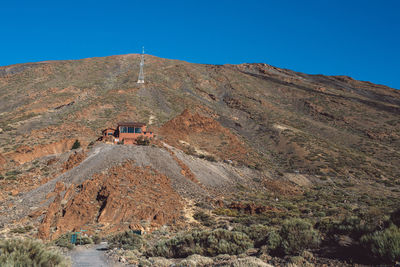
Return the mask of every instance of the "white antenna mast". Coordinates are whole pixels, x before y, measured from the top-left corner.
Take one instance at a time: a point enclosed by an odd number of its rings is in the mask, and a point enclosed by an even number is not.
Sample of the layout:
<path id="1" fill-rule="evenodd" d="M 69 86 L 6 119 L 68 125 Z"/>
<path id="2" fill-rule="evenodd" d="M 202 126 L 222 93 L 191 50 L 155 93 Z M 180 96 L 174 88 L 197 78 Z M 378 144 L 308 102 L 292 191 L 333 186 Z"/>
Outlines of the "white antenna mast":
<path id="1" fill-rule="evenodd" d="M 144 83 L 144 74 L 143 70 L 144 64 L 144 47 L 143 45 L 140 65 L 140 69 L 137 83 L 141 83 L 140 84 Z"/>

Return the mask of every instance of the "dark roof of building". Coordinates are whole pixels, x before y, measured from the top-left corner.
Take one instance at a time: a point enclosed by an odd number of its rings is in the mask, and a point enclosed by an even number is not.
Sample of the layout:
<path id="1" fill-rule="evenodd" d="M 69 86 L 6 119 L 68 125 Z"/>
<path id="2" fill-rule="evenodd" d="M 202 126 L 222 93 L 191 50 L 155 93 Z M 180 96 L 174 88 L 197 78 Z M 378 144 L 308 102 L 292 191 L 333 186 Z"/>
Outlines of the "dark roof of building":
<path id="1" fill-rule="evenodd" d="M 118 123 L 118 127 L 121 126 L 126 126 L 141 127 L 146 125 L 145 123 L 137 122 L 120 122 Z"/>

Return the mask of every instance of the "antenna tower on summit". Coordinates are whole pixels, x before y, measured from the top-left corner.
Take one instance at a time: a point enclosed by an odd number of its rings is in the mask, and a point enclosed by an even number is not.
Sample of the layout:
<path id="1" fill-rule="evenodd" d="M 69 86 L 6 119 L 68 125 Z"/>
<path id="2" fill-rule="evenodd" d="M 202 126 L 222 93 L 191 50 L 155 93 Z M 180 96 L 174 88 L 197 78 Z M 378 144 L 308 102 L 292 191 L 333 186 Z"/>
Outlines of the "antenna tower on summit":
<path id="1" fill-rule="evenodd" d="M 144 83 L 144 74 L 143 70 L 144 64 L 144 46 L 143 48 L 141 57 L 140 68 L 137 84 L 138 83 Z"/>

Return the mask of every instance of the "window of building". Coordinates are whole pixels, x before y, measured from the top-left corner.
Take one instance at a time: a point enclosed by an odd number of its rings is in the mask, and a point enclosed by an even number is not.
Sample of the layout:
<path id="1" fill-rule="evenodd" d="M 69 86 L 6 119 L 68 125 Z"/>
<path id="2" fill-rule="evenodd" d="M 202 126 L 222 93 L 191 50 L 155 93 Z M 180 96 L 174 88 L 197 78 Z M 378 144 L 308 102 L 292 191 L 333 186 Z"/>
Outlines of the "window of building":
<path id="1" fill-rule="evenodd" d="M 120 132 L 123 133 L 127 133 L 128 131 L 128 127 L 122 126 L 120 128 Z"/>
<path id="2" fill-rule="evenodd" d="M 140 128 L 135 128 L 135 133 L 142 133 L 142 129 Z"/>
<path id="3" fill-rule="evenodd" d="M 113 135 L 113 133 L 111 132 L 109 132 L 108 135 Z"/>

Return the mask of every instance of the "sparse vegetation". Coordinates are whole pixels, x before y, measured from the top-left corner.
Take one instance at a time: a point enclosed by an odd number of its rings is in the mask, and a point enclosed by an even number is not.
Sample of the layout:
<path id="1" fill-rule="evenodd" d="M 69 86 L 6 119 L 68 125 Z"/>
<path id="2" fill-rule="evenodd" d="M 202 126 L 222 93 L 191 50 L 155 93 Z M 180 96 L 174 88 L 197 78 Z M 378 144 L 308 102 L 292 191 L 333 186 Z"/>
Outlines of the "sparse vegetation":
<path id="1" fill-rule="evenodd" d="M 198 157 L 209 161 L 211 162 L 215 162 L 217 161 L 215 157 L 216 156 L 211 155 L 207 155 L 201 154 L 199 155 L 198 156 Z"/>
<path id="2" fill-rule="evenodd" d="M 68 234 L 64 234 L 57 238 L 54 242 L 54 244 L 60 247 L 64 247 L 70 249 L 71 249 L 75 246 L 71 242 L 72 234 L 74 233 L 66 233 Z M 76 241 L 75 245 L 79 245 L 93 244 L 93 240 L 90 237 L 86 236 L 78 235 L 76 239 Z"/>
<path id="3" fill-rule="evenodd" d="M 142 237 L 132 231 L 126 231 L 124 232 L 115 234 L 107 238 L 110 248 L 114 248 L 116 247 L 133 250 L 134 249 L 141 249 L 144 243 Z"/>
<path id="4" fill-rule="evenodd" d="M 96 234 L 97 235 L 95 235 L 91 237 L 95 245 L 96 244 L 100 244 L 100 243 L 102 239 L 100 236 Z"/>
<path id="5" fill-rule="evenodd" d="M 193 218 L 200 222 L 205 226 L 212 226 L 215 222 L 215 220 L 208 214 L 202 211 L 198 211 L 200 212 L 196 212 L 193 216 Z"/>
<path id="6" fill-rule="evenodd" d="M 69 266 L 68 261 L 62 256 L 56 252 L 48 248 L 40 242 L 27 239 L 12 239 L 8 240 L 4 240 L 0 241 L 0 265 L 6 267 L 11 267 L 18 266 L 22 267 L 39 266 L 47 267 L 56 266 Z"/>
<path id="7" fill-rule="evenodd" d="M 154 249 L 149 252 L 150 255 L 156 256 L 160 256 L 168 258 L 182 258 L 190 255 L 197 254 L 205 256 L 215 256 L 221 254 L 237 255 L 244 252 L 252 246 L 252 242 L 248 236 L 242 232 L 230 231 L 223 229 L 217 229 L 210 231 L 206 230 L 202 231 L 194 231 L 176 236 L 168 240 L 162 241 L 155 245 Z"/>
<path id="8" fill-rule="evenodd" d="M 69 248 L 67 249 L 71 249 L 75 246 L 71 243 L 71 234 L 65 234 L 59 237 L 54 241 L 55 245 L 59 246 L 60 247 Z"/>
<path id="9" fill-rule="evenodd" d="M 147 146 L 150 144 L 150 139 L 148 137 L 140 136 L 136 139 L 136 142 L 138 145 Z"/>
<path id="10" fill-rule="evenodd" d="M 5 173 L 6 179 L 10 180 L 14 180 L 17 175 L 21 174 L 21 171 L 17 170 L 11 170 L 13 171 L 9 171 Z"/>
<path id="11" fill-rule="evenodd" d="M 33 229 L 33 226 L 29 225 L 28 226 L 20 227 L 15 228 L 10 230 L 10 232 L 15 233 L 20 233 L 20 234 L 29 232 L 30 231 Z"/>
<path id="12" fill-rule="evenodd" d="M 399 208 L 393 212 L 390 216 L 390 219 L 394 225 L 395 224 L 398 227 L 400 227 L 400 208 Z"/>
<path id="13" fill-rule="evenodd" d="M 400 259 L 400 230 L 396 225 L 391 225 L 390 227 L 384 230 L 374 232 L 374 233 L 362 236 L 360 240 L 363 247 L 367 249 L 368 252 L 372 253 L 373 257 L 378 261 L 376 262 L 394 263 Z"/>
<path id="14" fill-rule="evenodd" d="M 269 252 L 274 251 L 278 248 L 281 243 L 281 238 L 276 228 L 264 225 L 258 224 L 254 224 L 248 227 L 241 225 L 238 226 L 233 230 L 242 232 L 248 235 L 253 242 L 254 243 L 254 247 L 259 248 L 263 246 L 265 250 L 266 248 Z"/>
<path id="15" fill-rule="evenodd" d="M 280 246 L 282 250 L 285 254 L 293 255 L 297 255 L 307 249 L 315 248 L 319 245 L 320 241 L 320 237 L 318 232 L 312 227 L 311 223 L 301 219 L 289 219 L 284 222 L 281 229 L 279 233 L 282 241 Z"/>
<path id="16" fill-rule="evenodd" d="M 92 148 L 95 143 L 95 141 L 92 141 L 88 144 L 87 149 L 88 149 Z"/>
<path id="17" fill-rule="evenodd" d="M 222 215 L 232 217 L 236 217 L 238 214 L 239 213 L 235 210 L 230 209 L 226 208 L 218 208 L 214 210 L 213 213 L 217 215 Z"/>

